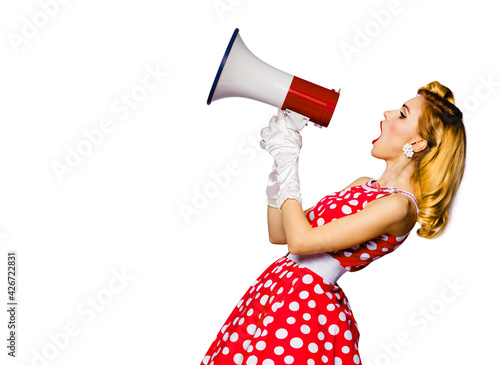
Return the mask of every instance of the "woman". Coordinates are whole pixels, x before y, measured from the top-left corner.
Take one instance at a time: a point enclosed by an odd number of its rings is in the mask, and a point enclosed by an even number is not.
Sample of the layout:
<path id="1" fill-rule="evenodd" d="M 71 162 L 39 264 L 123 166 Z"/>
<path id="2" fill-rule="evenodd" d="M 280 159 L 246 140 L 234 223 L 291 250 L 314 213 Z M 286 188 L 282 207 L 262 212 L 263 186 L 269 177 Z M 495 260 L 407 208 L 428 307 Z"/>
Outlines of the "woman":
<path id="1" fill-rule="evenodd" d="M 298 174 L 298 157 L 302 143 L 300 134 L 293 127 L 282 111 L 271 119 L 269 127 L 262 130 L 262 147 L 271 154 L 275 162 L 267 184 L 269 241 L 279 244 L 287 244 L 289 253 L 272 264 L 251 286 L 228 318 L 201 364 L 244 364 L 249 365 L 308 364 L 361 364 L 358 349 L 359 332 L 346 296 L 336 282 L 344 272 L 360 270 L 376 259 L 395 250 L 406 239 L 416 222 L 421 224 L 418 235 L 425 238 L 433 238 L 442 232 L 447 223 L 451 203 L 461 180 L 465 164 L 466 137 L 461 112 L 455 105 L 452 92 L 436 81 L 418 89 L 417 96 L 405 102 L 400 109 L 384 112 L 380 137 L 373 141 L 372 156 L 386 161 L 386 169 L 377 181 L 364 177 L 358 179 L 341 191 L 324 197 L 312 208 L 303 212 Z"/>

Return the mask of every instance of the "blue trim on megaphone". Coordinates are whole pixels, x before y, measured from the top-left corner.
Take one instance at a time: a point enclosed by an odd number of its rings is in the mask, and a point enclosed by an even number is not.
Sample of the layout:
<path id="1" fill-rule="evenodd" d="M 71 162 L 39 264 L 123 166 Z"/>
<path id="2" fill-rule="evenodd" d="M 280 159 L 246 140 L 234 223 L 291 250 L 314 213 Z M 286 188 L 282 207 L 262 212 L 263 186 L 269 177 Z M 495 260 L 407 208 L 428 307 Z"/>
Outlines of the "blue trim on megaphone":
<path id="1" fill-rule="evenodd" d="M 232 47 L 237 35 L 238 35 L 239 30 L 237 27 L 234 31 L 230 41 L 225 52 L 221 62 L 217 73 L 211 88 L 210 93 L 207 100 L 207 104 L 210 105 L 214 93 L 223 69 Z"/>

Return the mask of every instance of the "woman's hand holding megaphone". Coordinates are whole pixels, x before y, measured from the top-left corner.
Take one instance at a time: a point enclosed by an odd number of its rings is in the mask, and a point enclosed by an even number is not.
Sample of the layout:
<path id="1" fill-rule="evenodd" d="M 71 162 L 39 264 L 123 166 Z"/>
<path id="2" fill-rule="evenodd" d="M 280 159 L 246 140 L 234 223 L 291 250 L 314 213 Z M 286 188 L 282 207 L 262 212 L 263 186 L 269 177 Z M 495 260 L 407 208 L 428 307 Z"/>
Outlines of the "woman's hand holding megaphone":
<path id="1" fill-rule="evenodd" d="M 302 143 L 302 138 L 300 134 L 296 129 L 289 117 L 285 116 L 284 112 L 279 109 L 278 114 L 271 119 L 268 127 L 262 129 L 261 134 L 262 139 L 261 143 L 261 147 L 270 153 L 274 160 L 273 170 L 269 177 L 267 192 L 268 194 L 268 203 L 273 206 L 280 208 L 285 201 L 290 198 L 297 200 L 302 205 L 302 200 L 300 192 L 300 183 L 298 175 L 298 159 Z"/>

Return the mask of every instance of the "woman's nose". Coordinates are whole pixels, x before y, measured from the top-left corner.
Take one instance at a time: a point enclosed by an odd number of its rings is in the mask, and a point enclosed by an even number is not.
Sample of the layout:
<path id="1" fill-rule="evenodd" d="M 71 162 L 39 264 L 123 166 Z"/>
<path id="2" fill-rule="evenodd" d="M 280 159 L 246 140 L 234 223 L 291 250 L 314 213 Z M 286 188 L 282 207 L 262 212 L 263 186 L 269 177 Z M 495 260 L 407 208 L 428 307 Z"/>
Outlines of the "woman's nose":
<path id="1" fill-rule="evenodd" d="M 387 120 L 389 116 L 389 112 L 387 111 L 386 110 L 383 114 L 385 119 Z"/>

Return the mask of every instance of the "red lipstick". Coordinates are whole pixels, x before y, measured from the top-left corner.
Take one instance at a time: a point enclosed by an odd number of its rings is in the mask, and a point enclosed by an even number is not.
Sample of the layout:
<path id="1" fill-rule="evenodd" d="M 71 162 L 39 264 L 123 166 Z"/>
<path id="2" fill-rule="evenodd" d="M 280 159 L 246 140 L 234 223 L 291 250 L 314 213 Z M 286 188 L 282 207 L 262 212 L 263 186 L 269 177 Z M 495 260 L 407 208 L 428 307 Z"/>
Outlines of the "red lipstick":
<path id="1" fill-rule="evenodd" d="M 380 136 L 372 141 L 372 145 L 373 144 L 379 140 L 381 136 L 380 134 Z M 380 127 L 381 133 L 382 135 L 382 125 L 383 121 L 380 122 Z"/>

